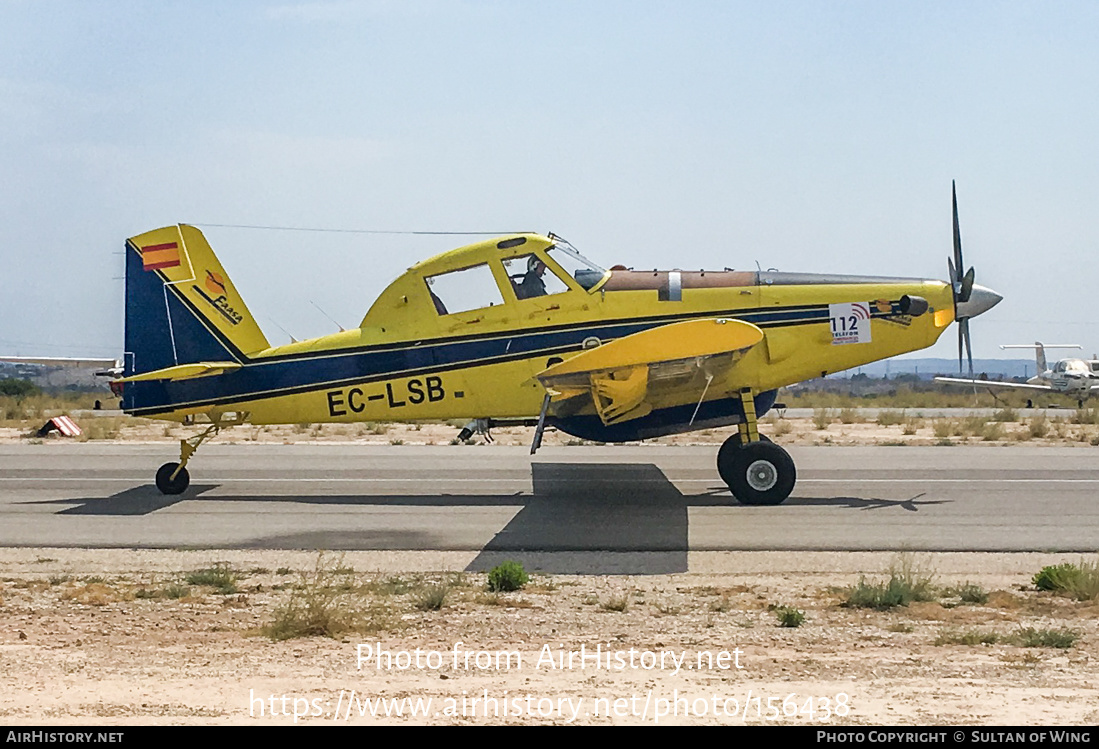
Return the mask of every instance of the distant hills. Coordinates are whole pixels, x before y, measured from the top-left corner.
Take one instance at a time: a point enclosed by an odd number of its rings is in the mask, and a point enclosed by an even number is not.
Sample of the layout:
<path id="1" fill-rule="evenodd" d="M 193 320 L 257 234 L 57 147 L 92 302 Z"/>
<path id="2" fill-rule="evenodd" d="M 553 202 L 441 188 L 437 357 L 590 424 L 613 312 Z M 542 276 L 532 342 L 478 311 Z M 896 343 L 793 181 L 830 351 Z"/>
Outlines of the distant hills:
<path id="1" fill-rule="evenodd" d="M 846 378 L 861 373 L 873 378 L 894 377 L 901 374 L 909 375 L 916 374 L 921 379 L 931 379 L 937 375 L 957 376 L 959 372 L 958 359 L 934 358 L 922 358 L 920 359 L 898 359 L 884 360 L 829 376 L 829 378 Z M 991 379 L 1027 378 L 1036 375 L 1036 365 L 1034 359 L 973 359 L 973 370 L 976 377 L 985 374 Z M 968 362 L 963 362 L 964 376 L 968 376 Z"/>

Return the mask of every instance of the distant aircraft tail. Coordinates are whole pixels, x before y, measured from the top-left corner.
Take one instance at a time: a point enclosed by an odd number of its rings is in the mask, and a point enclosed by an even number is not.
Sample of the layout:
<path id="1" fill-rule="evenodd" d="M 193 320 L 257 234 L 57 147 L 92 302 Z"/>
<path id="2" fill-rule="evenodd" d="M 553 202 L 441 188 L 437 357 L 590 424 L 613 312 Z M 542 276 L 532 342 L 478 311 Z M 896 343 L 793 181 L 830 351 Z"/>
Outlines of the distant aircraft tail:
<path id="1" fill-rule="evenodd" d="M 162 369 L 200 362 L 243 362 L 249 354 L 269 348 L 269 344 L 201 232 L 192 226 L 178 225 L 159 229 L 128 239 L 126 246 L 125 337 L 124 375 L 128 377 Z"/>
<path id="2" fill-rule="evenodd" d="M 1033 345 L 1029 344 L 1015 344 L 1001 345 L 1000 349 L 1008 349 L 1031 348 L 1035 349 L 1037 373 L 1036 374 L 1040 375 L 1049 368 L 1047 362 L 1045 351 L 1046 348 L 1072 348 L 1079 349 L 1082 347 L 1077 344 L 1045 344 L 1036 341 Z"/>

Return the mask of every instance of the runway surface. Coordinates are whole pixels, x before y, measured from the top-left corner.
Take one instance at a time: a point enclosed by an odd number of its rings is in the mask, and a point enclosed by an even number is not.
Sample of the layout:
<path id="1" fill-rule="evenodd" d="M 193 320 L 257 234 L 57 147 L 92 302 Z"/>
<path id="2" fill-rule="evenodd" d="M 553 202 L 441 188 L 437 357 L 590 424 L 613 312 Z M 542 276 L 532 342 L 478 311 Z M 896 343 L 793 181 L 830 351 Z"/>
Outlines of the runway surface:
<path id="1" fill-rule="evenodd" d="M 660 552 L 671 557 L 670 569 L 685 568 L 687 552 L 725 550 L 1097 551 L 1099 542 L 1099 452 L 1085 448 L 973 447 L 790 447 L 799 471 L 794 494 L 779 507 L 748 507 L 736 504 L 716 474 L 714 447 L 615 446 L 545 448 L 532 459 L 524 448 L 486 446 L 218 445 L 204 447 L 191 464 L 192 485 L 183 496 L 162 496 L 151 480 L 160 463 L 177 458 L 170 445 L 84 444 L 0 445 L 0 546 L 399 550 Z"/>

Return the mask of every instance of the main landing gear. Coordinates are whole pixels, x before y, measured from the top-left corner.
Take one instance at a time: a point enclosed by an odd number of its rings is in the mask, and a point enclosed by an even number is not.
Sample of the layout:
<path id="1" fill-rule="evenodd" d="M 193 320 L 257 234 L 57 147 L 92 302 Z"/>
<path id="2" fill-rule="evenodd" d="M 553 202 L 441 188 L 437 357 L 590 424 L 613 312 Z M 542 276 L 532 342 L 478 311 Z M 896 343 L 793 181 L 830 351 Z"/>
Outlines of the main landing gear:
<path id="1" fill-rule="evenodd" d="M 793 461 L 785 450 L 759 433 L 753 398 L 750 389 L 743 389 L 740 395 L 745 415 L 745 422 L 739 425 L 738 432 L 727 439 L 718 452 L 717 461 L 718 472 L 739 502 L 745 505 L 776 505 L 782 503 L 792 491 L 796 481 L 796 470 Z"/>
<path id="2" fill-rule="evenodd" d="M 155 480 L 157 488 L 165 495 L 179 495 L 188 488 L 190 479 L 186 466 L 190 458 L 202 443 L 218 434 L 222 427 L 219 423 L 214 423 L 199 435 L 180 441 L 180 462 L 170 462 L 161 466 L 157 472 Z"/>

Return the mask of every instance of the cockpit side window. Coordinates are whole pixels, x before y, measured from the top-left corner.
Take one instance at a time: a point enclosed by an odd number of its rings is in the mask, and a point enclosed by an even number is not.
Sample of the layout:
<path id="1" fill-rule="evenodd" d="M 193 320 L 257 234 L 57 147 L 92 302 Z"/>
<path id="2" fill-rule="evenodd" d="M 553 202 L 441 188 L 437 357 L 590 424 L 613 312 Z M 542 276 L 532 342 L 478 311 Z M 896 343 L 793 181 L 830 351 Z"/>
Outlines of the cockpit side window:
<path id="1" fill-rule="evenodd" d="M 531 254 L 503 260 L 503 266 L 517 298 L 524 299 L 569 292 L 570 287 L 549 268 L 542 258 L 535 254 Z"/>
<path id="2" fill-rule="evenodd" d="M 453 314 L 503 304 L 503 298 L 491 270 L 486 263 L 459 270 L 425 277 L 425 281 L 436 312 L 440 315 Z"/>

